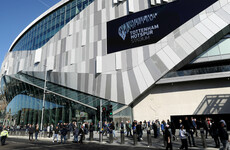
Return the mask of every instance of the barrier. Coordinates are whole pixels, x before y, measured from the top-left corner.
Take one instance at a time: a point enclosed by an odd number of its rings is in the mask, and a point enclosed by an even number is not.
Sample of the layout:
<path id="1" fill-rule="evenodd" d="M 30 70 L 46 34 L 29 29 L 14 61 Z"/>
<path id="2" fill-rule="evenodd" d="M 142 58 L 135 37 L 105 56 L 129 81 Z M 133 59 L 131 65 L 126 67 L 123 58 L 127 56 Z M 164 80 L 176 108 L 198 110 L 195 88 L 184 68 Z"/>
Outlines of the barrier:
<path id="1" fill-rule="evenodd" d="M 93 139 L 93 130 L 90 130 L 89 140 L 92 141 Z"/>
<path id="2" fill-rule="evenodd" d="M 137 145 L 137 136 L 136 131 L 133 131 L 133 139 L 134 145 Z"/>
<path id="3" fill-rule="evenodd" d="M 99 142 L 102 142 L 103 140 L 102 131 L 100 131 L 99 134 Z"/>
<path id="4" fill-rule="evenodd" d="M 43 135 L 44 138 L 48 137 L 47 136 L 47 131 L 43 131 L 44 134 Z"/>
<path id="5" fill-rule="evenodd" d="M 147 138 L 148 146 L 151 146 L 152 145 L 151 132 L 150 130 L 147 130 Z"/>
<path id="6" fill-rule="evenodd" d="M 67 132 L 67 139 L 70 139 L 70 132 Z"/>
<path id="7" fill-rule="evenodd" d="M 113 143 L 113 133 L 111 133 L 114 131 L 112 131 L 110 132 L 109 133 L 109 143 Z"/>
<path id="8" fill-rule="evenodd" d="M 121 129 L 120 132 L 121 140 L 121 144 L 124 144 L 124 140 L 125 142 L 124 137 L 124 129 Z"/>

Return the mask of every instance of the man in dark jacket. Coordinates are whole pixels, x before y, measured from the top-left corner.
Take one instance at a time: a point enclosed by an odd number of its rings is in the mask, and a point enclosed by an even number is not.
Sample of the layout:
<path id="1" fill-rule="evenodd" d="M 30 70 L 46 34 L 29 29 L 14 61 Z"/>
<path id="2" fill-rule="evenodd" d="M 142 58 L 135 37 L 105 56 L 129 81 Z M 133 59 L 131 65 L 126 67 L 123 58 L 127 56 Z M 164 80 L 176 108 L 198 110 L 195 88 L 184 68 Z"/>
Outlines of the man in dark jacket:
<path id="1" fill-rule="evenodd" d="M 66 141 L 66 136 L 68 131 L 66 125 L 63 126 L 61 130 L 61 144 L 65 144 Z M 64 140 L 64 141 L 63 140 Z M 63 142 L 62 141 L 63 141 Z"/>
<path id="2" fill-rule="evenodd" d="M 165 139 L 164 139 L 166 143 L 166 150 L 168 150 L 168 148 L 171 150 L 172 150 L 172 144 L 171 137 L 171 133 L 169 129 L 169 125 L 166 125 L 165 132 Z"/>
<path id="3" fill-rule="evenodd" d="M 220 126 L 219 133 L 220 140 L 223 146 L 223 150 L 226 150 L 227 148 L 227 143 L 230 142 L 228 133 L 227 132 L 224 127 L 225 126 L 223 122 L 220 122 Z"/>
<path id="4" fill-rule="evenodd" d="M 29 134 L 29 139 L 30 141 L 33 140 L 34 127 L 33 129 L 32 125 L 30 125 L 28 130 Z"/>
<path id="5" fill-rule="evenodd" d="M 154 138 L 157 138 L 158 136 L 157 128 L 156 121 L 154 122 L 155 121 L 152 122 L 152 126 L 154 133 Z"/>
<path id="6" fill-rule="evenodd" d="M 80 134 L 80 139 L 79 143 L 83 144 L 84 130 L 84 128 L 82 124 L 81 127 L 78 133 L 78 137 Z"/>
<path id="7" fill-rule="evenodd" d="M 213 138 L 216 145 L 216 148 L 220 148 L 220 142 L 218 136 L 218 128 L 216 122 L 213 121 L 212 124 L 211 128 L 210 129 L 210 130 L 212 134 L 211 134 Z"/>
<path id="8" fill-rule="evenodd" d="M 142 127 L 142 122 L 139 122 L 136 127 L 136 131 L 138 136 L 138 141 L 144 140 L 142 138 L 142 132 L 143 134 Z"/>
<path id="9" fill-rule="evenodd" d="M 189 133 L 188 138 L 188 140 L 191 148 L 191 138 L 192 140 L 193 146 L 195 146 L 194 135 L 193 137 L 194 132 L 194 128 L 192 124 L 188 119 L 188 117 L 185 117 L 184 126 L 187 133 Z"/>

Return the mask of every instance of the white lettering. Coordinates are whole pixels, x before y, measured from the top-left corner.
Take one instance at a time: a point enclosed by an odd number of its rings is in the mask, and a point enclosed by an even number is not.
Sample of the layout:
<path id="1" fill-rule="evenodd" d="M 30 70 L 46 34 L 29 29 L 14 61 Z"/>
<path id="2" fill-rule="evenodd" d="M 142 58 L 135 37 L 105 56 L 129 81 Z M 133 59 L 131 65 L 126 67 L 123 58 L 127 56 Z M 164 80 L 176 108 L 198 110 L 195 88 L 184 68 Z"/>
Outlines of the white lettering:
<path id="1" fill-rule="evenodd" d="M 120 26 L 118 30 L 118 34 L 120 35 L 123 40 L 125 40 L 126 36 L 130 31 L 131 30 L 142 24 L 152 21 L 156 18 L 158 14 L 156 13 L 152 13 L 154 14 L 149 14 L 135 19 L 131 20 Z M 144 32 L 144 31 L 138 31 L 140 32 Z M 142 29 L 144 30 L 143 27 Z M 145 31 L 145 33 L 146 32 L 148 31 Z M 137 30 L 136 32 L 138 32 Z"/>

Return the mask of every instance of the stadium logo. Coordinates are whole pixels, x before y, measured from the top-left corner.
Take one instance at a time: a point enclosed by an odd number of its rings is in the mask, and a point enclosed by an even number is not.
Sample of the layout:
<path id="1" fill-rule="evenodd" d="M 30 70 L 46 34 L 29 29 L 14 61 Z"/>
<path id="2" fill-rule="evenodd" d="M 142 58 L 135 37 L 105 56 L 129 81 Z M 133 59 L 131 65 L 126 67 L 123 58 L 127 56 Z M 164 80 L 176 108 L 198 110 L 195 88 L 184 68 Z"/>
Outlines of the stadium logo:
<path id="1" fill-rule="evenodd" d="M 124 40 L 125 40 L 127 35 L 130 31 L 143 24 L 146 23 L 153 21 L 157 16 L 159 14 L 155 13 L 152 13 L 154 14 L 150 14 L 134 19 L 129 21 L 119 27 L 118 32 L 119 36 Z M 155 24 L 154 28 L 158 28 L 156 27 L 158 26 L 159 29 L 159 27 L 157 24 L 156 26 Z"/>

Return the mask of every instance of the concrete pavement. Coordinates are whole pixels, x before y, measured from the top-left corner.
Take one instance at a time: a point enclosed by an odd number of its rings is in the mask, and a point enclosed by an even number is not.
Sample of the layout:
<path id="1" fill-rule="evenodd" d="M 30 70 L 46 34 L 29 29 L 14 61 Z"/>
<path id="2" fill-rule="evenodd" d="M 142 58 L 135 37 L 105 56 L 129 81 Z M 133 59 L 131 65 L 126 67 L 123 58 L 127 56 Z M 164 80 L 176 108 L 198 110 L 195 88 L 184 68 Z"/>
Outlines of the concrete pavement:
<path id="1" fill-rule="evenodd" d="M 95 131 L 94 133 L 94 137 L 92 141 L 89 141 L 89 134 L 85 136 L 85 138 L 84 143 L 87 144 L 92 145 L 90 144 L 102 145 L 108 147 L 108 146 L 123 147 L 141 148 L 150 149 L 164 149 L 163 137 L 162 135 L 157 138 L 153 138 L 153 133 L 150 135 L 152 135 L 151 140 L 152 140 L 152 144 L 149 146 L 148 147 L 147 138 L 147 133 L 148 132 L 144 131 L 143 136 L 143 140 L 139 142 L 136 143 L 138 144 L 134 146 L 133 138 L 131 137 L 125 137 L 125 143 L 123 144 L 121 144 L 120 132 L 118 131 L 116 131 L 116 137 L 118 138 L 114 138 L 113 143 L 109 143 L 109 136 L 103 136 L 103 142 L 100 143 L 99 140 L 99 133 L 98 135 Z M 209 136 L 207 140 L 206 138 L 207 146 L 206 150 L 207 149 L 217 150 L 217 148 L 214 148 L 215 146 L 214 140 Z M 203 149 L 202 141 L 201 140 L 200 135 L 199 137 L 195 137 L 196 147 L 189 147 L 189 149 Z M 29 143 L 28 136 L 24 136 L 10 135 L 9 138 L 16 139 L 21 139 L 28 140 L 28 144 Z M 181 146 L 181 142 L 179 138 L 178 140 L 173 141 L 173 149 L 177 149 Z M 38 140 L 41 142 L 48 142 L 52 143 L 52 138 L 43 137 L 39 137 Z M 70 144 L 74 144 L 76 143 L 72 143 L 73 139 L 73 137 L 71 133 L 70 138 L 67 143 Z M 177 136 L 178 134 L 178 130 L 176 134 Z M 59 137 L 59 142 L 60 140 L 60 135 Z"/>

